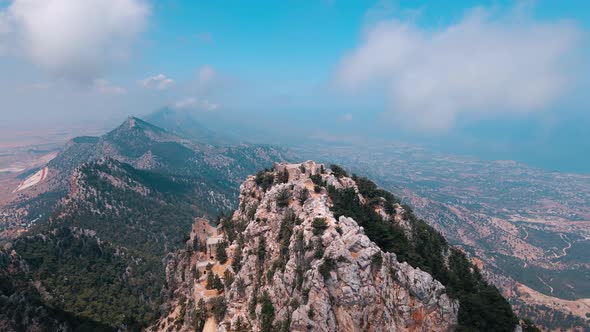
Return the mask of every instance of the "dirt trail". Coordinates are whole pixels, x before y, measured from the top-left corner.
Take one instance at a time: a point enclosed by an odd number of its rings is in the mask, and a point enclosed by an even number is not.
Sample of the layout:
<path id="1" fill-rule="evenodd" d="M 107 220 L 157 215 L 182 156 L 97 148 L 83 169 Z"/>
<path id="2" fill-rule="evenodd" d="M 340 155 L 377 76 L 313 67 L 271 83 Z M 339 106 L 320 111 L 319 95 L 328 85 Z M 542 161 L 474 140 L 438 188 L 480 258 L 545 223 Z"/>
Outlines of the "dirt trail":
<path id="1" fill-rule="evenodd" d="M 552 287 L 544 281 L 541 277 L 537 276 L 538 279 L 546 286 L 550 289 L 550 293 L 552 296 L 554 291 L 553 287 Z"/>
<path id="2" fill-rule="evenodd" d="M 524 231 L 525 235 L 523 239 L 521 240 L 526 241 L 528 238 L 529 234 L 527 230 L 525 229 L 527 228 L 521 227 L 521 230 Z M 523 267 L 523 268 L 527 268 L 528 267 L 528 263 L 525 261 L 524 260 Z"/>
<path id="3" fill-rule="evenodd" d="M 217 324 L 214 318 L 215 317 L 209 317 L 206 321 L 203 330 L 203 332 L 215 332 L 216 330 Z"/>
<path id="4" fill-rule="evenodd" d="M 560 237 L 567 245 L 563 248 L 562 249 L 562 253 L 563 254 L 559 255 L 556 253 L 554 253 L 555 257 L 555 258 L 559 258 L 567 256 L 567 250 L 569 250 L 572 246 L 572 244 L 568 237 L 562 233 L 560 233 Z"/>

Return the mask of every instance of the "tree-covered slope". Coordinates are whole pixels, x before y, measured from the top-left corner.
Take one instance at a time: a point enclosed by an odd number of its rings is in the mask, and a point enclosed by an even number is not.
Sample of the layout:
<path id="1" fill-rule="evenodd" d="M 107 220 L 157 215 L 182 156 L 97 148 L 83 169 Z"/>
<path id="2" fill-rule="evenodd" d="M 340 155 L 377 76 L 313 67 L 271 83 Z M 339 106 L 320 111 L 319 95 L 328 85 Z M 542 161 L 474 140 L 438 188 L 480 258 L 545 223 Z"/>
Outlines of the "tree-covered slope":
<path id="1" fill-rule="evenodd" d="M 220 211 L 234 208 L 237 201 L 237 189 L 246 176 L 277 161 L 286 160 L 285 150 L 271 146 L 243 144 L 235 146 L 216 147 L 186 138 L 182 137 L 138 118 L 130 117 L 118 127 L 100 137 L 80 137 L 72 139 L 55 158 L 48 163 L 48 177 L 44 182 L 28 190 L 18 194 L 6 208 L 15 219 L 13 224 L 29 223 L 41 216 L 43 220 L 49 217 L 55 205 L 68 192 L 70 175 L 82 164 L 102 158 L 111 158 L 131 165 L 135 168 L 174 177 L 189 177 L 193 179 L 193 184 L 200 194 L 199 201 L 204 212 L 214 215 Z"/>
<path id="2" fill-rule="evenodd" d="M 352 175 L 352 180 L 357 184 L 358 192 L 351 188 L 338 189 L 324 182 L 318 177 L 316 181 L 319 187 L 326 187 L 333 205 L 332 210 L 335 216 L 343 215 L 355 219 L 364 229 L 367 236 L 386 252 L 394 252 L 400 260 L 429 273 L 447 287 L 449 294 L 459 300 L 459 319 L 457 331 L 513 331 L 518 321 L 509 303 L 502 296 L 498 289 L 486 282 L 475 265 L 471 263 L 462 251 L 450 247 L 444 237 L 432 227 L 422 220 L 417 218 L 409 206 L 399 204 L 400 200 L 387 191 L 380 189 L 369 179 Z M 339 177 L 347 177 L 346 171 L 333 164 L 330 170 Z"/>
<path id="3" fill-rule="evenodd" d="M 77 316 L 93 320 L 114 328 L 129 329 L 147 324 L 154 318 L 160 301 L 160 292 L 164 284 L 164 273 L 162 260 L 168 252 L 176 249 L 183 241 L 183 235 L 193 222 L 194 217 L 203 213 L 201 198 L 192 178 L 166 175 L 137 169 L 112 159 L 102 159 L 81 165 L 76 169 L 70 180 L 70 189 L 65 198 L 61 200 L 48 222 L 39 224 L 11 245 L 28 268 L 27 277 L 46 291 L 44 301 L 49 305 Z"/>
<path id="4" fill-rule="evenodd" d="M 66 312 L 62 308 L 50 305 L 43 298 L 40 292 L 30 280 L 26 264 L 16 255 L 8 250 L 0 250 L 0 330 L 5 332 L 36 331 L 62 331 L 66 332 L 73 331 L 115 331 L 112 327 L 97 322 L 93 320 Z"/>

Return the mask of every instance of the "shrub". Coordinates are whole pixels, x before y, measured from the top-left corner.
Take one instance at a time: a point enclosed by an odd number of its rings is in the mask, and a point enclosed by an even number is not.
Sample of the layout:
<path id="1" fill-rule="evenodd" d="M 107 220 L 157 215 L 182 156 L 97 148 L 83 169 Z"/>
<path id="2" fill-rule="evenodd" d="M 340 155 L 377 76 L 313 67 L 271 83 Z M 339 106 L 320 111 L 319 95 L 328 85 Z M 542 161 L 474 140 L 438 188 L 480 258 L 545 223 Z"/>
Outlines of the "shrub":
<path id="1" fill-rule="evenodd" d="M 371 268 L 373 271 L 377 271 L 381 269 L 383 261 L 383 258 L 381 252 L 377 252 L 371 256 Z"/>
<path id="2" fill-rule="evenodd" d="M 299 198 L 299 202 L 302 206 L 309 197 L 309 190 L 306 188 L 304 188 L 300 193 Z"/>
<path id="3" fill-rule="evenodd" d="M 245 294 L 246 285 L 243 279 L 242 278 L 238 278 L 235 282 L 236 284 L 236 288 L 238 292 L 239 295 L 240 293 L 240 296 L 244 296 Z"/>
<path id="4" fill-rule="evenodd" d="M 292 235 L 294 225 L 297 220 L 294 211 L 290 209 L 285 213 L 285 215 L 279 229 L 278 238 L 280 244 L 280 248 L 279 257 L 276 263 L 278 267 L 280 267 L 283 271 L 289 257 L 289 249 L 290 239 Z"/>
<path id="5" fill-rule="evenodd" d="M 326 224 L 325 218 L 315 218 L 312 224 L 313 228 L 313 234 L 317 236 L 323 234 L 323 233 L 328 227 L 327 222 Z"/>
<path id="6" fill-rule="evenodd" d="M 262 236 L 259 241 L 259 244 L 257 250 L 257 255 L 259 263 L 262 267 L 262 265 L 264 262 L 266 254 L 266 247 L 265 240 Z"/>
<path id="7" fill-rule="evenodd" d="M 336 263 L 333 259 L 328 257 L 329 258 L 325 258 L 323 263 L 319 266 L 318 270 L 320 273 L 324 278 L 324 280 L 326 280 L 330 277 L 330 273 L 336 268 Z"/>
<path id="8" fill-rule="evenodd" d="M 269 332 L 273 331 L 273 324 L 275 317 L 275 310 L 273 305 L 267 292 L 264 292 L 262 296 L 261 303 L 261 311 L 260 315 L 261 327 L 261 332 Z"/>
<path id="9" fill-rule="evenodd" d="M 207 273 L 207 278 L 205 287 L 207 288 L 205 289 L 213 289 L 214 287 L 214 273 L 210 271 L 210 272 Z"/>
<path id="10" fill-rule="evenodd" d="M 227 307 L 223 296 L 217 296 L 219 297 L 212 298 L 209 302 L 212 308 L 211 310 L 212 310 L 213 315 L 218 322 L 222 320 L 225 315 Z"/>
<path id="11" fill-rule="evenodd" d="M 531 320 L 527 319 L 524 319 L 522 323 L 521 322 L 522 332 L 541 332 L 541 331 L 538 327 L 533 324 Z M 590 312 L 586 314 L 587 317 L 590 316 Z"/>
<path id="12" fill-rule="evenodd" d="M 224 289 L 223 283 L 217 274 L 216 274 L 212 271 L 208 273 L 207 278 L 206 285 L 206 289 L 215 289 L 219 291 L 223 291 Z"/>
<path id="13" fill-rule="evenodd" d="M 254 220 L 255 215 L 257 211 L 258 206 L 257 204 L 253 204 L 248 210 L 247 215 L 249 220 Z"/>
<path id="14" fill-rule="evenodd" d="M 217 274 L 215 274 L 214 279 L 213 288 L 219 291 L 223 291 L 224 290 L 224 286 L 221 280 Z"/>
<path id="15" fill-rule="evenodd" d="M 273 264 L 273 266 L 269 269 L 268 269 L 266 274 L 267 282 L 270 283 L 271 283 L 272 279 L 274 275 L 275 269 L 275 264 Z"/>
<path id="16" fill-rule="evenodd" d="M 274 174 L 266 171 L 261 171 L 256 174 L 256 176 L 255 181 L 258 186 L 260 186 L 263 191 L 266 191 L 273 184 L 274 180 Z"/>
<path id="17" fill-rule="evenodd" d="M 249 315 L 253 320 L 256 316 L 256 311 L 257 301 L 257 297 L 254 295 L 257 293 L 253 293 L 253 296 L 251 296 L 251 299 L 248 305 L 248 309 Z"/>
<path id="18" fill-rule="evenodd" d="M 314 308 L 310 306 L 309 310 L 308 311 L 308 317 L 311 319 L 313 319 L 315 315 L 315 313 L 313 309 Z"/>
<path id="19" fill-rule="evenodd" d="M 242 252 L 242 245 L 238 243 L 234 255 L 234 257 L 231 264 L 232 268 L 235 273 L 238 273 L 241 268 Z"/>
<path id="20" fill-rule="evenodd" d="M 229 289 L 233 283 L 235 278 L 234 277 L 233 273 L 228 269 L 224 271 L 224 279 L 225 287 Z"/>
<path id="21" fill-rule="evenodd" d="M 349 175 L 347 173 L 344 169 L 337 165 L 331 163 L 330 168 L 332 171 L 334 176 L 338 178 L 345 177 Z"/>
<path id="22" fill-rule="evenodd" d="M 247 332 L 252 331 L 247 323 L 242 321 L 242 316 L 238 316 L 235 327 L 233 331 L 238 332 Z"/>
<path id="23" fill-rule="evenodd" d="M 194 327 L 195 331 L 200 331 L 203 329 L 205 322 L 207 318 L 206 306 L 204 300 L 201 298 L 198 303 L 195 312 L 193 319 L 194 323 Z"/>
<path id="24" fill-rule="evenodd" d="M 285 188 L 280 191 L 277 196 L 277 206 L 282 208 L 288 206 L 291 196 L 289 190 Z"/>
<path id="25" fill-rule="evenodd" d="M 321 175 L 319 174 L 313 174 L 315 175 L 311 175 L 310 178 L 315 185 L 319 186 L 323 186 L 324 184 L 324 182 Z"/>
<path id="26" fill-rule="evenodd" d="M 314 258 L 319 259 L 321 259 L 324 255 L 325 250 L 323 245 L 321 239 L 317 239 L 319 240 L 315 242 Z"/>
<path id="27" fill-rule="evenodd" d="M 228 246 L 226 242 L 225 241 L 217 243 L 216 252 L 217 260 L 218 260 L 220 264 L 225 264 L 227 260 L 228 256 L 227 255 L 226 250 Z"/>
<path id="28" fill-rule="evenodd" d="M 276 183 L 287 183 L 289 180 L 289 174 L 286 168 L 282 171 L 279 171 L 276 178 L 275 179 Z"/>

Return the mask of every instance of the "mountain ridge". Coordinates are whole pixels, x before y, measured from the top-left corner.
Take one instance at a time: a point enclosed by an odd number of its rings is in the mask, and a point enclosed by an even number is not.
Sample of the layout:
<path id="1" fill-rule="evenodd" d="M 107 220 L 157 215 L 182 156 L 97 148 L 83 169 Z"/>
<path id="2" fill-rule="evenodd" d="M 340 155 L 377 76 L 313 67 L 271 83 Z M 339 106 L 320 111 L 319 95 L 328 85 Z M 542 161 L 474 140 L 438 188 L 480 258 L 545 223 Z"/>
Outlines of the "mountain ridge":
<path id="1" fill-rule="evenodd" d="M 203 195 L 210 191 L 222 195 L 217 203 L 204 198 L 204 202 L 209 202 L 208 213 L 214 215 L 220 211 L 230 209 L 237 198 L 235 190 L 247 175 L 278 160 L 286 160 L 288 154 L 285 149 L 267 145 L 242 144 L 234 146 L 216 147 L 177 136 L 164 129 L 136 117 L 129 117 L 116 128 L 99 137 L 84 136 L 71 139 L 57 156 L 47 163 L 47 177 L 41 182 L 27 189 L 14 194 L 13 200 L 5 206 L 12 218 L 5 223 L 18 228 L 23 224 L 27 226 L 39 221 L 37 217 L 47 218 L 58 200 L 67 193 L 69 176 L 83 163 L 102 158 L 112 158 L 131 165 L 135 168 L 178 176 L 187 176 L 196 178 L 195 183 L 202 188 Z"/>
<path id="2" fill-rule="evenodd" d="M 310 161 L 300 164 L 275 164 L 274 168 L 249 177 L 240 187 L 240 205 L 231 217 L 222 218 L 216 235 L 207 239 L 205 245 L 191 236 L 184 249 L 171 256 L 167 267 L 168 297 L 167 312 L 151 330 L 157 331 L 174 330 L 187 331 L 195 327 L 221 331 L 239 330 L 268 331 L 279 330 L 350 331 L 373 330 L 457 331 L 480 330 L 513 331 L 518 323 L 508 304 L 496 289 L 486 284 L 477 270 L 460 251 L 448 248 L 443 238 L 440 247 L 429 247 L 430 240 L 441 236 L 422 221 L 412 219 L 412 212 L 399 204 L 398 200 L 364 178 L 349 178 L 345 171 L 334 165 L 329 171 L 322 165 Z M 390 235 L 405 240 L 409 247 L 384 247 L 387 238 L 379 235 Z M 362 205 L 360 214 L 351 219 L 345 207 L 356 207 L 356 203 Z M 444 286 L 429 273 L 445 278 Z M 216 251 L 209 244 L 217 244 Z M 357 202 L 345 203 L 351 198 Z M 375 227 L 384 227 L 378 233 Z"/>

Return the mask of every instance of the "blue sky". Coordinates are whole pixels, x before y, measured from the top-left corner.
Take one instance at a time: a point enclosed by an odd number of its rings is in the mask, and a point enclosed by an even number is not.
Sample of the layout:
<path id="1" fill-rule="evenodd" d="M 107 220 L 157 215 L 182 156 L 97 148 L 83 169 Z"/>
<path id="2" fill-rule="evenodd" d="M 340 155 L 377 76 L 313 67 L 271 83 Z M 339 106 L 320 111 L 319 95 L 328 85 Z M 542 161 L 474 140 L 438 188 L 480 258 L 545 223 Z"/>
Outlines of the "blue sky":
<path id="1" fill-rule="evenodd" d="M 435 150 L 473 155 L 487 159 L 516 159 L 540 167 L 569 171 L 590 172 L 590 106 L 585 93 L 590 85 L 588 30 L 590 26 L 590 9 L 586 1 L 247 1 L 231 1 L 61 0 L 0 0 L 0 91 L 2 127 L 15 128 L 115 123 L 129 114 L 142 115 L 167 106 L 189 111 L 211 121 L 238 123 L 282 132 L 297 131 L 306 136 L 359 137 L 400 140 L 423 144 Z"/>
<path id="2" fill-rule="evenodd" d="M 145 42 L 146 51 L 142 60 L 143 70 L 157 72 L 167 72 L 170 76 L 189 79 L 195 72 L 187 69 L 200 64 L 209 64 L 232 75 L 254 80 L 280 93 L 304 89 L 311 89 L 329 82 L 343 54 L 357 46 L 363 27 L 374 18 L 404 17 L 415 16 L 421 27 L 432 30 L 453 23 L 461 19 L 465 12 L 477 7 L 496 8 L 502 12 L 522 3 L 511 1 L 401 1 L 396 2 L 354 1 L 232 1 L 226 2 L 177 0 L 163 2 L 155 6 Z M 539 20 L 572 20 L 585 29 L 590 25 L 590 7 L 585 1 L 537 1 L 528 5 L 534 8 L 528 13 Z M 278 85 L 274 84 L 278 80 L 282 82 Z"/>

